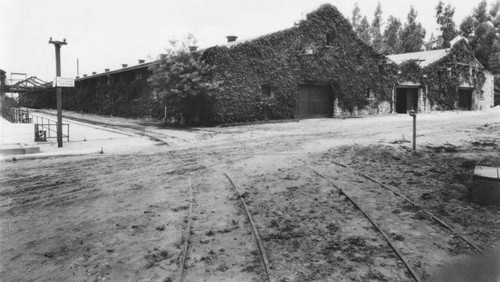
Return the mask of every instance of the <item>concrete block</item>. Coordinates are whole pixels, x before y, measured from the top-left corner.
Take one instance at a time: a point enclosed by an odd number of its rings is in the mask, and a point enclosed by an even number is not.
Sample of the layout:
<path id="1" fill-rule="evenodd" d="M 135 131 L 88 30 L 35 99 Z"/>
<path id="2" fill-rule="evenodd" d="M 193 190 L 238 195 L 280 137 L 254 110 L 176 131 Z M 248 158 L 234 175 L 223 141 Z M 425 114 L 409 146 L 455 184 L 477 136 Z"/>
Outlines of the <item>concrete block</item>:
<path id="1" fill-rule="evenodd" d="M 474 171 L 473 178 L 473 184 L 471 188 L 472 199 L 476 202 L 483 204 L 487 204 L 500 205 L 500 167 L 494 167 L 476 166 Z"/>

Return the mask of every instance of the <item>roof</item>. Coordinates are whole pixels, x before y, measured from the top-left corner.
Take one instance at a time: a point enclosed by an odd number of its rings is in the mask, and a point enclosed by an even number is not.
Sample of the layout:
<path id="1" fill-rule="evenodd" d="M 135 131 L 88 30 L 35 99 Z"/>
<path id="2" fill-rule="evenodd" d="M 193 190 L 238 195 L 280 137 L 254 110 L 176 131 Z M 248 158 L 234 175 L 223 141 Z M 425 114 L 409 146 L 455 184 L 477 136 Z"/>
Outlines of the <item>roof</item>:
<path id="1" fill-rule="evenodd" d="M 252 42 L 257 40 L 262 39 L 280 32 L 285 32 L 297 29 L 297 28 L 301 21 L 307 20 L 308 15 L 318 11 L 327 6 L 334 7 L 333 5 L 329 4 L 322 4 L 314 8 L 312 8 L 306 11 L 303 11 L 300 17 L 295 21 L 293 26 L 264 34 L 252 37 L 233 41 L 215 45 L 200 49 L 197 50 L 197 52 L 202 52 L 209 49 L 216 47 L 225 47 L 229 48 L 245 43 Z"/>
<path id="2" fill-rule="evenodd" d="M 114 74 L 121 73 L 129 71 L 143 68 L 147 68 L 157 62 L 158 61 L 150 61 L 152 62 L 148 62 L 128 67 L 123 67 L 123 68 L 105 72 L 92 75 L 84 76 L 76 78 L 76 81 L 79 81 L 98 77 L 111 75 Z"/>
<path id="3" fill-rule="evenodd" d="M 425 67 L 437 61 L 446 56 L 455 45 L 462 40 L 468 43 L 467 39 L 459 35 L 450 41 L 450 48 L 434 50 L 417 52 L 411 53 L 407 53 L 392 55 L 386 57 L 399 65 L 405 62 L 410 61 L 420 61 L 420 66 Z M 477 63 L 482 66 L 477 60 L 476 58 Z"/>
<path id="4" fill-rule="evenodd" d="M 421 61 L 419 65 L 422 67 L 425 67 L 437 61 L 447 55 L 450 49 L 439 49 L 437 50 L 424 51 L 418 52 L 392 55 L 386 56 L 391 60 L 397 64 L 401 64 L 407 61 L 413 61 L 411 60 Z"/>
<path id="5" fill-rule="evenodd" d="M 291 30 L 296 28 L 296 26 L 294 26 L 287 28 L 272 32 L 257 36 L 239 40 L 234 41 L 225 43 L 223 44 L 218 44 L 214 46 L 211 47 L 214 47 L 216 46 L 221 47 L 228 47 L 228 48 L 241 44 L 258 40 L 277 33 L 286 31 Z M 208 47 L 207 49 L 212 48 L 210 47 Z"/>

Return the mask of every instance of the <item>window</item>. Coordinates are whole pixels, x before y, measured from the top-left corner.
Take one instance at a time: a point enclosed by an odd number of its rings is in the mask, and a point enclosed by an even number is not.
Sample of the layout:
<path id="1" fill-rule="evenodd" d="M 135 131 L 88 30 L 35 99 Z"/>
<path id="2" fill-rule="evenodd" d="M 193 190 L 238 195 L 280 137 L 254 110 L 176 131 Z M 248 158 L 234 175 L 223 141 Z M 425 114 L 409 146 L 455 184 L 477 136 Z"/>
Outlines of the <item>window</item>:
<path id="1" fill-rule="evenodd" d="M 272 98 L 273 96 L 272 90 L 270 86 L 268 85 L 262 85 L 261 88 L 261 94 L 265 97 L 267 97 Z"/>
<path id="2" fill-rule="evenodd" d="M 374 98 L 374 93 L 372 89 L 368 88 L 366 88 L 366 97 L 369 99 L 374 99 L 375 97 Z"/>
<path id="3" fill-rule="evenodd" d="M 484 90 L 481 90 L 479 96 L 479 97 L 482 101 L 484 98 Z"/>
<path id="4" fill-rule="evenodd" d="M 144 76 L 142 72 L 137 72 L 135 75 L 135 80 L 139 80 L 143 79 L 143 75 Z"/>
<path id="5" fill-rule="evenodd" d="M 333 44 L 333 35 L 331 34 L 326 34 L 326 46 L 331 47 Z"/>

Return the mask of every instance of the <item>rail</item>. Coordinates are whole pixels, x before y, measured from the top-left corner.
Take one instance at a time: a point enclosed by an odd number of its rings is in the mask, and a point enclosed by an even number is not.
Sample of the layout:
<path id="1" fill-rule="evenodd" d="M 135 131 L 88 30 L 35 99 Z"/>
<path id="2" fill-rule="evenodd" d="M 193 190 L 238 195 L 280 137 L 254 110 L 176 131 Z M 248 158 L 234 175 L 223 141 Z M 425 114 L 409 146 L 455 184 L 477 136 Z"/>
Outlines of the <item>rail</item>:
<path id="1" fill-rule="evenodd" d="M 31 116 L 28 109 L 25 110 L 18 107 L 10 107 L 12 108 L 7 108 L 3 113 L 3 117 L 12 123 L 31 123 L 32 121 Z"/>
<path id="2" fill-rule="evenodd" d="M 46 141 L 47 138 L 57 138 L 57 122 L 53 120 L 43 117 L 31 115 L 31 119 L 35 125 L 35 141 Z M 63 122 L 62 127 L 62 138 L 66 138 L 69 143 L 69 124 Z"/>

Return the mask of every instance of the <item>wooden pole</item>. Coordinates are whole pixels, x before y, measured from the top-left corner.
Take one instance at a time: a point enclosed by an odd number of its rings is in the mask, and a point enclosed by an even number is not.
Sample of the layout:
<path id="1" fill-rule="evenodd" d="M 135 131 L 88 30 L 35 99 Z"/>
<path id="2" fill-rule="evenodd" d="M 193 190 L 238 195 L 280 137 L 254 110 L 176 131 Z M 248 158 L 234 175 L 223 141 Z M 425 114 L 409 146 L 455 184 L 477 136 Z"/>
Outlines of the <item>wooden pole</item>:
<path id="1" fill-rule="evenodd" d="M 58 147 L 63 147 L 62 126 L 62 88 L 56 85 L 57 112 L 57 139 Z M 56 79 L 61 76 L 61 72 L 60 51 L 61 45 L 67 45 L 66 40 L 62 41 L 53 41 L 51 37 L 49 41 L 50 44 L 54 44 L 55 48 L 56 60 Z"/>
<path id="2" fill-rule="evenodd" d="M 413 151 L 415 154 L 416 150 L 416 113 L 414 113 L 413 116 Z"/>

